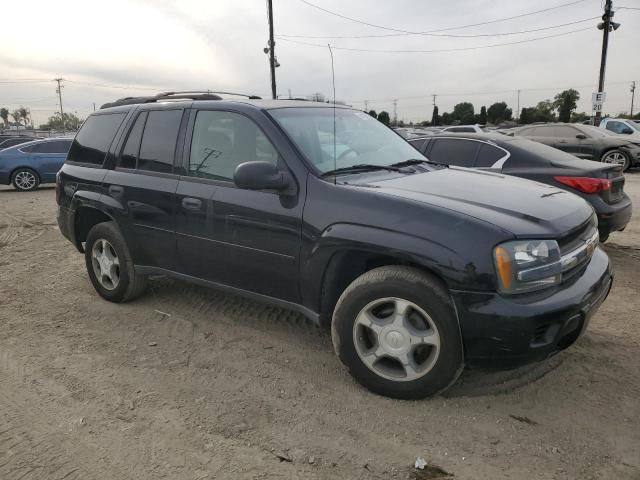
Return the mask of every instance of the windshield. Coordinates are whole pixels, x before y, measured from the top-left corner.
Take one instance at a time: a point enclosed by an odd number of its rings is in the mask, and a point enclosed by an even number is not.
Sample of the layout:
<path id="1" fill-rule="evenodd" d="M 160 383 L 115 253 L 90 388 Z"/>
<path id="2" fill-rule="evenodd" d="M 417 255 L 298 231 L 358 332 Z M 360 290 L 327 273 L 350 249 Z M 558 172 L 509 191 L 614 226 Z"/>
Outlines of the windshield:
<path id="1" fill-rule="evenodd" d="M 589 125 L 580 125 L 579 129 L 589 136 L 593 138 L 599 138 L 613 136 L 617 136 L 616 134 L 602 128 L 597 127 Z"/>
<path id="2" fill-rule="evenodd" d="M 309 161 L 322 173 L 337 169 L 366 164 L 370 165 L 387 166 L 413 159 L 426 160 L 424 156 L 398 135 L 367 113 L 349 109 L 339 108 L 335 109 L 335 139 L 333 122 L 334 108 L 284 108 L 274 109 L 269 112 Z"/>
<path id="3" fill-rule="evenodd" d="M 640 123 L 638 123 L 634 121 L 629 121 L 631 122 L 627 122 L 631 127 L 637 131 L 640 131 Z"/>

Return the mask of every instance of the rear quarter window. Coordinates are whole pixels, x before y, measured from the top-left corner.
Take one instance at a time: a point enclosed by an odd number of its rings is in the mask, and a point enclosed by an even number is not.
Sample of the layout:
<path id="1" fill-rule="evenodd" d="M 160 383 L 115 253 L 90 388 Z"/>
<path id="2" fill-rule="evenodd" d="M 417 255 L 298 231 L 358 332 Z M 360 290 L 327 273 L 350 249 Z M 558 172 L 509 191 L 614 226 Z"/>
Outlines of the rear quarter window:
<path id="1" fill-rule="evenodd" d="M 71 148 L 67 157 L 67 161 L 97 165 L 102 165 L 108 150 L 114 138 L 117 131 L 125 117 L 127 113 L 114 113 L 112 114 L 104 114 L 92 115 L 86 120 L 73 142 Z"/>

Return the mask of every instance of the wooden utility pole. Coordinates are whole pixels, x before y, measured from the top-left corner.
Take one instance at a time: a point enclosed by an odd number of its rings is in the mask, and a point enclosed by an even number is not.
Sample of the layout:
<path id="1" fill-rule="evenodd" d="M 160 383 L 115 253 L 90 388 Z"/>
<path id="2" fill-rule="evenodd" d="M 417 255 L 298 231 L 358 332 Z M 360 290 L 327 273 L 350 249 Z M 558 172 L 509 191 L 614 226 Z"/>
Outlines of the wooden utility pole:
<path id="1" fill-rule="evenodd" d="M 268 0 L 268 9 L 269 31 L 269 56 L 270 70 L 271 80 L 272 98 L 275 99 L 277 98 L 276 89 L 276 83 L 275 70 L 276 66 L 275 53 L 274 28 L 273 21 L 273 13 L 272 0 Z"/>
<path id="2" fill-rule="evenodd" d="M 61 92 L 63 87 L 62 87 L 61 83 L 63 80 L 63 78 L 57 78 L 53 81 L 57 82 L 57 86 L 56 93 L 58 93 L 59 99 L 60 112 L 62 125 L 62 131 L 63 135 L 66 133 L 65 128 L 64 114 L 63 110 L 62 101 L 62 96 Z"/>
<path id="3" fill-rule="evenodd" d="M 603 22 L 602 25 L 603 33 L 603 37 L 600 70 L 599 75 L 598 92 L 604 92 L 605 75 L 609 35 L 611 28 L 612 6 L 612 0 L 606 0 L 604 14 L 602 18 Z M 600 123 L 602 111 L 596 111 L 595 116 L 594 125 L 598 126 Z"/>

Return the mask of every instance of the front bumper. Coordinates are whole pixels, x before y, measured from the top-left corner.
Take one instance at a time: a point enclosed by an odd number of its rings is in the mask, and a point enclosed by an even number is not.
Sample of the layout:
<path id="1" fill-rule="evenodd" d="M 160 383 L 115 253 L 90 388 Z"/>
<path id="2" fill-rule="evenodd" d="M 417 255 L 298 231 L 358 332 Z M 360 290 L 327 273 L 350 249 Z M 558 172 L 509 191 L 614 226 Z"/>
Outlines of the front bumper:
<path id="1" fill-rule="evenodd" d="M 510 298 L 496 293 L 452 291 L 462 334 L 467 365 L 495 368 L 512 368 L 548 357 L 574 343 L 586 329 L 590 319 L 608 295 L 614 278 L 608 257 L 602 249 L 596 248 L 590 262 L 581 276 L 571 284 L 542 298 Z"/>

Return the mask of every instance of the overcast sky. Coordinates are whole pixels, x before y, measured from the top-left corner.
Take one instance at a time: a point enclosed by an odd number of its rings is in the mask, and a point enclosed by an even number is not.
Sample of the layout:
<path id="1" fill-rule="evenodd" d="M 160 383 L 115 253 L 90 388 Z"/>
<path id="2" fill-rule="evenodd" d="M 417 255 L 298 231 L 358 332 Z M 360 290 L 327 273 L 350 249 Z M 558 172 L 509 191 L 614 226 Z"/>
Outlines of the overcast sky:
<path id="1" fill-rule="evenodd" d="M 64 77 L 63 107 L 84 117 L 97 105 L 125 96 L 188 88 L 239 91 L 269 96 L 270 88 L 267 56 L 262 52 L 269 38 L 265 0 L 112 0 L 106 1 L 80 0 L 3 1 L 0 49 L 0 105 L 12 109 L 22 105 L 31 108 L 37 125 L 58 109 L 53 78 Z M 597 19 L 525 34 L 464 38 L 405 35 L 357 39 L 295 38 L 320 47 L 276 39 L 278 95 L 306 96 L 318 91 L 331 96 L 330 58 L 326 43 L 334 45 L 336 97 L 362 109 L 366 99 L 370 109 L 393 111 L 392 99 L 396 99 L 399 120 L 430 120 L 434 93 L 441 113 L 461 101 L 471 101 L 477 109 L 503 99 L 516 110 L 517 90 L 521 88 L 520 107 L 531 106 L 565 88 L 574 87 L 582 93 L 579 110 L 590 111 L 591 94 L 597 85 L 602 32 L 596 29 Z M 467 28 L 450 28 L 505 18 L 566 4 L 572 0 L 412 0 L 378 1 L 308 0 L 321 7 L 372 24 L 410 32 L 448 29 L 440 34 L 471 35 L 517 32 L 576 22 L 603 14 L 601 0 L 585 0 L 543 13 Z M 607 112 L 616 113 L 629 110 L 631 80 L 640 80 L 640 10 L 618 9 L 623 6 L 640 8 L 640 0 L 614 0 L 615 20 L 623 25 L 611 35 L 607 76 Z M 273 0 L 276 35 L 320 36 L 388 35 L 394 32 L 335 17 L 298 0 Z M 378 50 L 446 50 L 522 41 L 582 29 L 586 31 L 519 44 L 462 51 L 427 53 L 394 53 L 351 51 L 339 48 Z"/>

